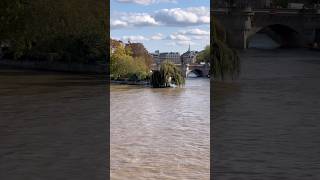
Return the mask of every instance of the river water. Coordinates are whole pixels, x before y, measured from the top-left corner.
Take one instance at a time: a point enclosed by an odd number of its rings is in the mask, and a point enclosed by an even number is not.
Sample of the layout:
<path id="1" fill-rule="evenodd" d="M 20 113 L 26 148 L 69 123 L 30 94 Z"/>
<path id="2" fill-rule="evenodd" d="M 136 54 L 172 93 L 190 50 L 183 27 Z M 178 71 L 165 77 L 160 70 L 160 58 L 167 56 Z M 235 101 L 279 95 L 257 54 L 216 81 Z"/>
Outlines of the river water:
<path id="1" fill-rule="evenodd" d="M 115 180 L 136 179 L 185 179 L 190 179 L 208 180 L 210 172 L 210 87 L 210 83 L 209 79 L 196 78 L 187 80 L 184 88 L 171 88 L 157 89 L 134 86 L 118 85 L 111 85 L 111 122 L 110 126 L 111 136 L 111 179 Z"/>
<path id="2" fill-rule="evenodd" d="M 311 51 L 302 49 L 291 49 L 257 50 L 251 49 L 240 53 L 242 63 L 240 79 L 233 81 L 212 83 L 213 87 L 214 105 L 211 110 L 213 121 L 213 156 L 214 164 L 212 168 L 215 180 L 235 179 L 240 180 L 262 179 L 297 180 L 306 179 L 311 180 L 320 179 L 320 110 L 320 52 Z"/>
<path id="3" fill-rule="evenodd" d="M 18 70 L 0 67 L 0 74 L 0 180 L 13 180 L 24 179 L 28 180 L 55 179 L 75 179 L 80 180 L 97 179 L 106 180 L 108 166 L 107 161 L 107 120 L 108 116 L 107 111 L 107 94 L 106 81 L 105 77 L 99 77 L 88 75 L 80 75 L 61 73 L 24 70 Z"/>

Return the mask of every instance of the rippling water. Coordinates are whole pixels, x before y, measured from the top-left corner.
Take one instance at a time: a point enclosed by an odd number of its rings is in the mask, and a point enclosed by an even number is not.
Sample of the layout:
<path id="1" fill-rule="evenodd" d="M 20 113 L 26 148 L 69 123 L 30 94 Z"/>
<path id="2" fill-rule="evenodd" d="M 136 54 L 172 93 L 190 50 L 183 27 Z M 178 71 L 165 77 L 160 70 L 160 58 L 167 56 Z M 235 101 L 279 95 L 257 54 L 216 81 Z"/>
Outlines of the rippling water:
<path id="1" fill-rule="evenodd" d="M 113 180 L 140 179 L 209 179 L 210 153 L 210 85 L 209 79 L 188 79 L 184 88 L 174 88 L 156 89 L 133 86 L 117 85 L 111 85 L 111 177 Z"/>
<path id="2" fill-rule="evenodd" d="M 239 80 L 231 82 L 214 82 L 214 104 L 212 108 L 213 116 L 213 139 L 214 145 L 213 157 L 214 163 L 213 172 L 216 180 L 233 179 L 245 180 L 258 179 L 286 179 L 291 180 L 312 179 L 320 179 L 320 108 L 320 52 L 296 49 L 290 50 L 278 49 L 276 50 L 250 50 L 241 53 L 242 67 L 242 72 Z"/>
<path id="3" fill-rule="evenodd" d="M 105 179 L 107 175 L 107 147 L 106 136 L 107 138 L 106 123 L 107 113 L 106 109 L 107 105 L 106 84 L 105 78 L 86 75 L 79 75 L 38 71 L 20 70 L 8 69 L 1 67 L 0 74 L 0 180 L 9 180 L 30 179 L 34 180 L 45 179 L 75 179 L 79 180 L 98 179 Z"/>

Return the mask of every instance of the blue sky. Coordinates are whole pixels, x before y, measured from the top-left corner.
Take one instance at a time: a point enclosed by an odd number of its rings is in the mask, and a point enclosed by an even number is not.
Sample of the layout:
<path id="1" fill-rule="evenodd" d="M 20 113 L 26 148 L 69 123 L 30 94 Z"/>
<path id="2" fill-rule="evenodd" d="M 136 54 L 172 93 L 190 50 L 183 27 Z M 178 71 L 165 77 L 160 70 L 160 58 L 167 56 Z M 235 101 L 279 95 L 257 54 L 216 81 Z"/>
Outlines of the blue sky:
<path id="1" fill-rule="evenodd" d="M 210 0 L 111 0 L 111 19 L 110 23 L 111 29 L 111 38 L 121 40 L 125 42 L 129 40 L 132 42 L 142 42 L 150 53 L 160 49 L 160 52 L 185 52 L 190 44 L 192 50 L 203 50 L 206 45 L 209 45 L 210 39 L 210 13 L 209 9 L 210 5 Z"/>

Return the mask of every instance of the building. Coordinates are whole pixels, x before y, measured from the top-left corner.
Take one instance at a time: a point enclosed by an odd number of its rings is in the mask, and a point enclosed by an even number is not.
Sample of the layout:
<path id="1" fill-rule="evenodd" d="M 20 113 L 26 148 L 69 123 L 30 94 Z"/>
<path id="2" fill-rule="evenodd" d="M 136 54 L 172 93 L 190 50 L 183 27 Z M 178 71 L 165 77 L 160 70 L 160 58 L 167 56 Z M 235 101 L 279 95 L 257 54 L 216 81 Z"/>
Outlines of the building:
<path id="1" fill-rule="evenodd" d="M 198 52 L 196 51 L 191 51 L 190 48 L 190 44 L 189 47 L 188 51 L 184 53 L 181 55 L 181 59 L 184 65 L 185 64 L 192 64 L 196 63 L 196 57 Z"/>
<path id="2" fill-rule="evenodd" d="M 157 51 L 154 52 L 156 53 L 151 53 L 151 57 L 152 56 L 154 61 L 156 64 L 160 64 L 165 61 L 167 61 L 171 62 L 175 64 L 181 64 L 180 55 L 180 53 L 176 52 L 168 52 L 160 53 L 158 49 Z"/>
<path id="3" fill-rule="evenodd" d="M 188 51 L 187 51 L 181 55 L 180 54 L 179 52 L 168 52 L 160 53 L 159 50 L 155 51 L 155 52 L 150 54 L 153 58 L 154 62 L 159 65 L 165 61 L 167 61 L 171 62 L 175 64 L 182 64 L 180 63 L 187 64 L 192 64 L 196 63 L 196 57 L 198 53 L 197 51 L 191 51 L 190 48 L 190 44 L 189 47 Z"/>
<path id="4" fill-rule="evenodd" d="M 154 63 L 159 64 L 160 64 L 159 54 L 160 56 L 159 50 L 157 50 L 153 53 L 150 53 L 151 57 L 152 55 L 153 61 Z"/>
<path id="5" fill-rule="evenodd" d="M 168 61 L 173 63 L 176 64 L 181 64 L 180 55 L 180 53 L 176 52 L 167 52 L 165 53 L 160 53 L 159 57 L 160 63 L 165 62 L 163 61 Z"/>

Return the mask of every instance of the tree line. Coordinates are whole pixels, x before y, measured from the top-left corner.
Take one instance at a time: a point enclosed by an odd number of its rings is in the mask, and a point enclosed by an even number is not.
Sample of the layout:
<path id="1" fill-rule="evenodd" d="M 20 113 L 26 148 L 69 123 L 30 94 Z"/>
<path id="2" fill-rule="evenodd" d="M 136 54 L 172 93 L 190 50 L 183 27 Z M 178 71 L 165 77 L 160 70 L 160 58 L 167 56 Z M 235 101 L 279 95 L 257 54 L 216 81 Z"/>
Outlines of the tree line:
<path id="1" fill-rule="evenodd" d="M 94 1 L 80 0 L 54 0 L 1 0 L 0 5 L 0 43 L 3 55 L 9 59 L 24 59 L 62 61 L 75 61 L 87 63 L 105 62 L 107 45 L 107 7 L 106 2 L 101 0 Z"/>
<path id="2" fill-rule="evenodd" d="M 133 43 L 129 42 L 126 44 L 118 40 L 110 39 L 110 74 L 112 79 L 117 80 L 126 79 L 134 81 L 147 80 L 150 76 L 151 66 L 153 62 L 152 57 L 141 43 Z"/>
<path id="3" fill-rule="evenodd" d="M 185 79 L 180 69 L 171 62 L 167 61 L 163 62 L 160 66 L 160 70 L 152 70 L 153 59 L 146 49 L 143 44 L 139 43 L 130 43 L 132 42 L 124 43 L 121 41 L 110 39 L 110 71 L 111 79 L 116 80 L 142 81 L 150 82 L 150 85 L 155 88 L 162 88 L 169 87 L 173 84 L 180 86 L 185 83 Z"/>

